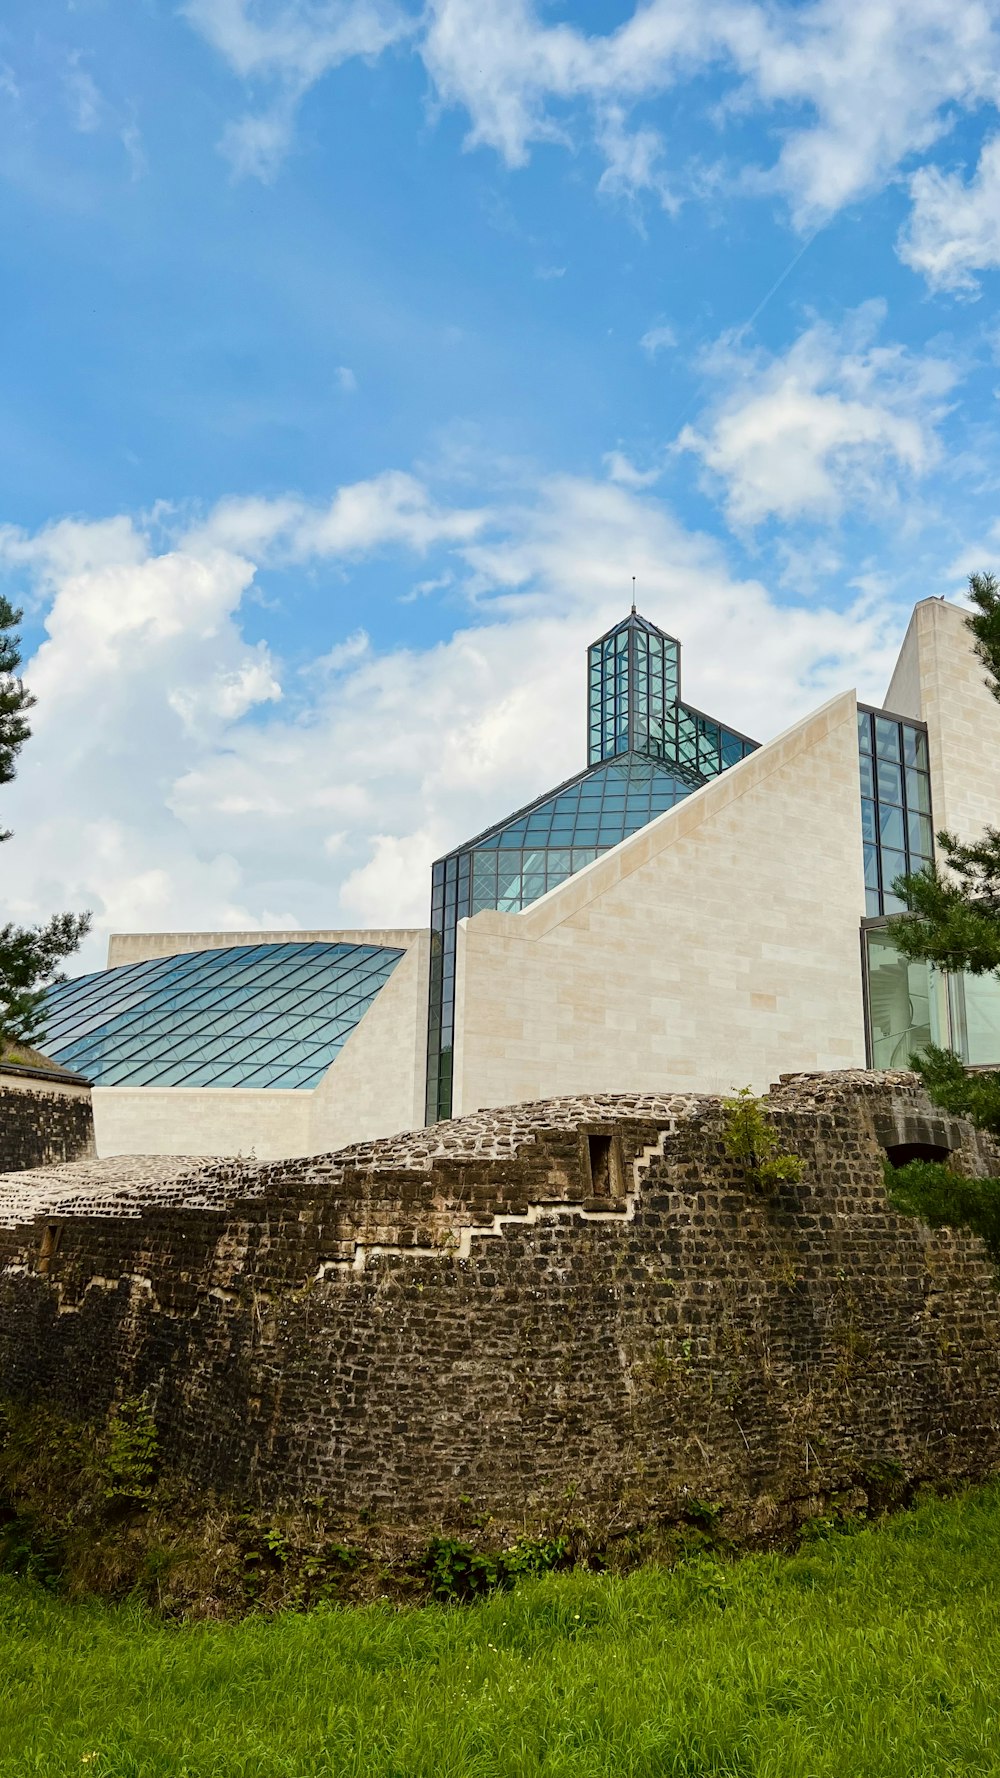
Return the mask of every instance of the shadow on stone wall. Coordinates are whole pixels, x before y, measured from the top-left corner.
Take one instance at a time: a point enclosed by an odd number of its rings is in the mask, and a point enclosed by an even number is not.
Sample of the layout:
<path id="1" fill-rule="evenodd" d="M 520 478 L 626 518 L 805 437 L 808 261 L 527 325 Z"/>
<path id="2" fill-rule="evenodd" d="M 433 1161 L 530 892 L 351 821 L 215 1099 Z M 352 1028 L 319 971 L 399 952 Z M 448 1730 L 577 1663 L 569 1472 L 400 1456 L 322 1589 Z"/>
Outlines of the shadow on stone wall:
<path id="1" fill-rule="evenodd" d="M 933 1113 L 914 1075 L 846 1074 L 785 1079 L 766 1101 L 785 1148 L 803 1158 L 803 1178 L 767 1197 L 753 1191 L 725 1152 L 719 1099 L 673 1095 L 578 1098 L 494 1111 L 328 1156 L 262 1165 L 231 1162 L 183 1170 L 176 1161 L 130 1185 L 127 1162 L 65 1171 L 42 1216 L 0 1231 L 0 1357 L 6 1397 L 105 1425 L 123 1401 L 148 1403 L 165 1472 L 263 1513 L 321 1511 L 327 1537 L 421 1540 L 483 1526 L 495 1545 L 573 1522 L 595 1548 L 651 1549 L 664 1527 L 719 1522 L 736 1541 L 770 1541 L 819 1512 L 858 1510 L 995 1471 L 1000 1451 L 1000 1308 L 993 1274 L 977 1239 L 896 1216 L 886 1204 L 881 1165 L 893 1131 L 918 1142 L 931 1124 L 969 1173 L 997 1171 L 996 1157 L 968 1125 Z"/>

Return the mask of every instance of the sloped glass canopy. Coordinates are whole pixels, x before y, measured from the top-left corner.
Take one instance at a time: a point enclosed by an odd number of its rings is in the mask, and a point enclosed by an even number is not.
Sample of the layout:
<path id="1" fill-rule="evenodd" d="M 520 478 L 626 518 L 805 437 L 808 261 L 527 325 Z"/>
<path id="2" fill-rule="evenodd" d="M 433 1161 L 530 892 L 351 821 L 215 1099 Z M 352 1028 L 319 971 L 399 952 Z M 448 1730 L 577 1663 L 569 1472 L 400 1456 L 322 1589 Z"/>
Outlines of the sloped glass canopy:
<path id="1" fill-rule="evenodd" d="M 317 1084 L 404 954 L 401 949 L 345 943 L 289 943 L 206 950 L 114 967 L 56 985 L 48 991 L 42 1046 L 47 1054 L 97 1085 L 278 1088 L 307 1089 Z"/>

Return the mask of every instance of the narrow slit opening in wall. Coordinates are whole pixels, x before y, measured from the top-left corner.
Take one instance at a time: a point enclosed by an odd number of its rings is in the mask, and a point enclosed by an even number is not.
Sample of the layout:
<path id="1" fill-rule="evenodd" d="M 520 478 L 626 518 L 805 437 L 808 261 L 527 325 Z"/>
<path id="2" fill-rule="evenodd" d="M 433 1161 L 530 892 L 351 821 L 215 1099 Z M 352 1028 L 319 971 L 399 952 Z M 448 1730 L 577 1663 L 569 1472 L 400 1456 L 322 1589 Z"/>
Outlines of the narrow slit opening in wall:
<path id="1" fill-rule="evenodd" d="M 616 1195 L 617 1177 L 616 1158 L 613 1135 L 590 1132 L 587 1138 L 591 1188 L 591 1195 L 597 1197 L 611 1197 Z"/>
<path id="2" fill-rule="evenodd" d="M 62 1224 L 53 1222 L 46 1225 L 42 1235 L 39 1251 L 38 1262 L 38 1271 L 43 1273 L 48 1271 L 51 1258 L 55 1255 L 58 1250 L 62 1229 Z"/>
<path id="3" fill-rule="evenodd" d="M 902 1167 L 913 1161 L 928 1161 L 946 1163 L 951 1159 L 952 1150 L 943 1145 L 925 1142 L 910 1142 L 888 1145 L 885 1150 L 887 1158 L 893 1167 Z"/>

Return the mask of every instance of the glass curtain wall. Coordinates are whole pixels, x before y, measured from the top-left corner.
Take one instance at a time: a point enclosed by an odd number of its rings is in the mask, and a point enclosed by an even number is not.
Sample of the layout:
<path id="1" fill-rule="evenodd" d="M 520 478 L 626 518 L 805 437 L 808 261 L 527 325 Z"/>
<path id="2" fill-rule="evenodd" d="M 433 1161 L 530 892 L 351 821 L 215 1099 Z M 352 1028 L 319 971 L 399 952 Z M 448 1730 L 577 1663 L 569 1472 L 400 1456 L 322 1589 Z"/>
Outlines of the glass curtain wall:
<path id="1" fill-rule="evenodd" d="M 950 1047 L 947 987 L 944 978 L 922 961 L 910 962 L 897 952 L 890 924 L 865 929 L 866 967 L 871 1064 L 875 1069 L 908 1068 L 910 1056 L 931 1044 Z"/>
<path id="2" fill-rule="evenodd" d="M 934 852 L 927 733 L 925 725 L 903 720 L 871 708 L 859 707 L 858 720 L 866 913 L 870 918 L 903 911 L 906 904 L 892 892 L 892 884 L 900 875 L 918 873 L 932 863 Z"/>
<path id="3" fill-rule="evenodd" d="M 995 976 L 947 975 L 923 961 L 907 961 L 897 950 L 890 921 L 864 927 L 864 935 L 870 1059 L 874 1068 L 907 1068 L 910 1056 L 932 1044 L 953 1050 L 966 1065 L 1000 1066 L 1000 980 Z"/>
<path id="4" fill-rule="evenodd" d="M 592 644 L 588 652 L 588 763 L 592 765 L 637 749 L 663 756 L 668 716 L 680 694 L 680 648 L 676 641 L 635 615 Z"/>
<path id="5" fill-rule="evenodd" d="M 952 1047 L 968 1065 L 1000 1065 L 1000 978 L 994 975 L 975 976 L 964 973 L 949 978 L 949 1009 L 951 1021 Z"/>

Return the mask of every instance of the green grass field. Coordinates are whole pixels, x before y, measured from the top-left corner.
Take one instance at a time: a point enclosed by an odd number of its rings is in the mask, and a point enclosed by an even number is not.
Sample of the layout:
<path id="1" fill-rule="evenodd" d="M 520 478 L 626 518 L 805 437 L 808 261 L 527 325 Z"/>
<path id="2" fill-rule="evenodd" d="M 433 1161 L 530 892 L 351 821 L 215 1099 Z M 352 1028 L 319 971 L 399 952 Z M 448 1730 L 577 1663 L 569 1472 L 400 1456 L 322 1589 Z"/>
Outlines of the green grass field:
<path id="1" fill-rule="evenodd" d="M 0 1580 L 0 1774 L 90 1775 L 94 1778 L 421 1778 L 519 1778 L 542 1773 L 548 1778 L 706 1778 L 921 1778 L 925 1775 L 1000 1773 L 1000 1487 L 993 1486 L 858 1531 L 812 1541 L 797 1555 L 752 1557 L 729 1565 L 701 1556 L 670 1570 L 647 1569 L 625 1578 L 576 1573 L 537 1580 L 471 1608 L 373 1606 L 222 1624 L 168 1625 L 130 1607 L 72 1604 L 13 1579 Z"/>

